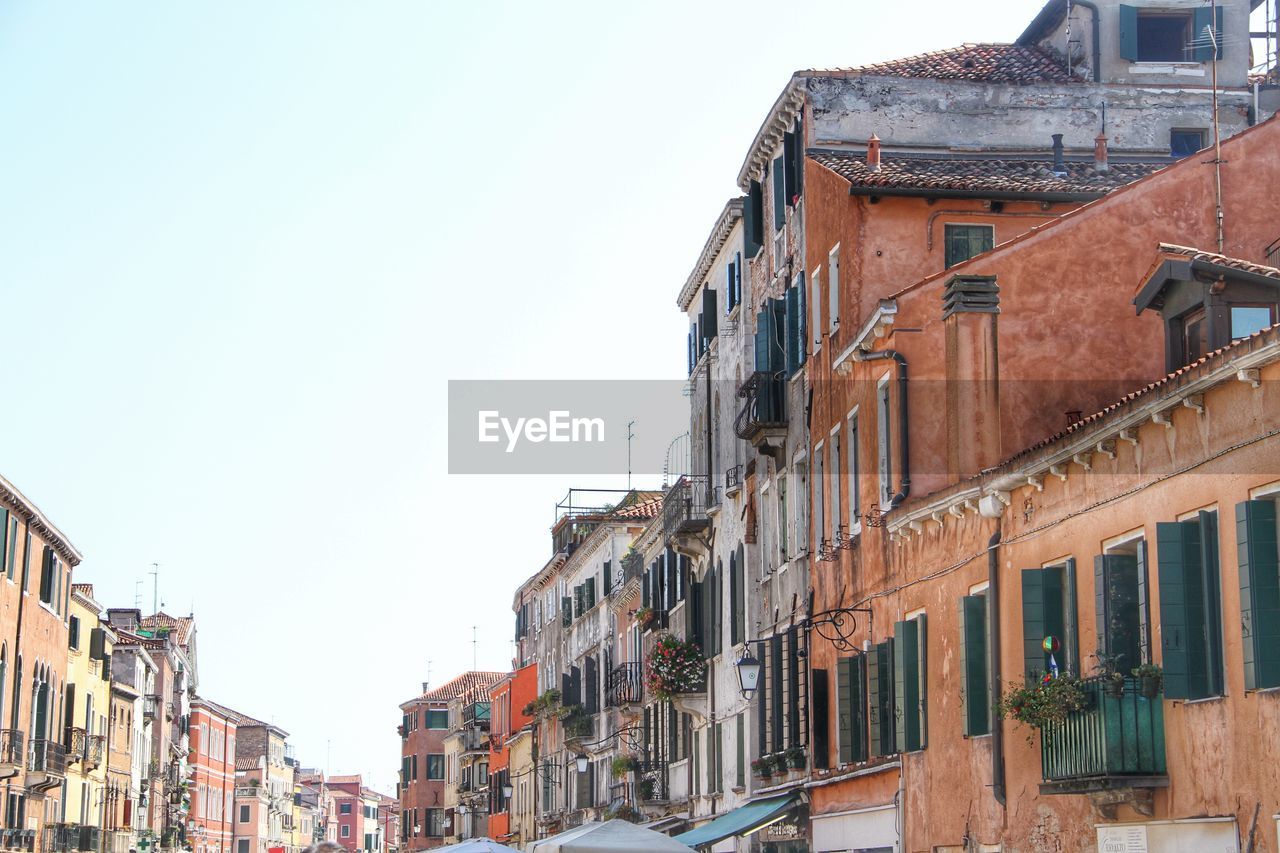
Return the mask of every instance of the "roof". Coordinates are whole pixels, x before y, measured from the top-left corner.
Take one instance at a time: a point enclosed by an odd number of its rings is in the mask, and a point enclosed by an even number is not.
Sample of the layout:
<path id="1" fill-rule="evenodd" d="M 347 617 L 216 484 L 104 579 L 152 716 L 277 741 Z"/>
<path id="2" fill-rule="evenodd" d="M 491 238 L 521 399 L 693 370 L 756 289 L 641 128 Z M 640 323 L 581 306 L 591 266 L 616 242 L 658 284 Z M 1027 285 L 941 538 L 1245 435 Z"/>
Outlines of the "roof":
<path id="1" fill-rule="evenodd" d="M 504 672 L 478 671 L 470 671 L 461 674 L 437 688 L 423 692 L 418 698 L 421 701 L 446 701 L 457 698 L 477 688 L 487 689 L 508 674 Z"/>
<path id="2" fill-rule="evenodd" d="M 232 709 L 201 696 L 197 696 L 192 699 L 191 703 L 193 707 L 202 707 L 212 712 L 216 715 L 224 719 L 228 724 L 236 726 L 240 725 L 239 719 L 243 716 Z"/>
<path id="3" fill-rule="evenodd" d="M 0 475 L 0 500 L 13 506 L 27 522 L 30 528 L 34 530 L 74 568 L 82 562 L 83 556 L 60 530 L 28 499 L 8 480 Z"/>
<path id="4" fill-rule="evenodd" d="M 681 310 L 687 310 L 699 288 L 703 284 L 713 262 L 726 243 L 735 224 L 742 216 L 744 200 L 741 196 L 727 201 L 718 217 L 695 265 L 679 294 L 677 304 Z"/>
<path id="5" fill-rule="evenodd" d="M 835 73 L 950 80 L 963 80 L 993 84 L 1023 85 L 1041 83 L 1066 83 L 1081 82 L 1084 78 L 1066 71 L 1066 60 L 1054 51 L 1037 45 L 998 43 L 965 43 L 959 46 L 894 60 L 847 69 L 815 70 L 809 73 L 819 75 Z"/>
<path id="6" fill-rule="evenodd" d="M 613 510 L 608 516 L 612 519 L 634 519 L 647 520 L 657 516 L 662 512 L 663 497 L 662 493 L 644 492 L 638 492 L 635 500 L 624 504 Z"/>
<path id="7" fill-rule="evenodd" d="M 1054 174 L 1052 160 L 1047 158 L 1005 158 L 913 155 L 909 154 L 881 155 L 881 169 L 874 171 L 867 165 L 865 153 L 852 151 L 810 150 L 808 157 L 849 181 L 852 187 L 872 189 L 886 195 L 907 192 L 927 192 L 939 195 L 985 193 L 1014 194 L 1030 196 L 1070 196 L 1092 199 L 1145 177 L 1168 165 L 1168 161 L 1150 162 L 1111 162 L 1106 172 L 1098 172 L 1093 161 L 1069 161 L 1065 163 L 1066 176 Z"/>
<path id="8" fill-rule="evenodd" d="M 245 758 L 237 757 L 235 761 L 235 769 L 238 771 L 247 771 L 259 768 L 259 758 L 243 757 Z"/>
<path id="9" fill-rule="evenodd" d="M 1280 279 L 1280 268 L 1263 265 L 1205 250 L 1165 243 L 1160 243 L 1159 248 L 1161 252 L 1185 256 L 1192 260 L 1251 274 Z"/>
<path id="10" fill-rule="evenodd" d="M 201 697 L 200 701 L 232 722 L 238 727 L 246 727 L 250 728 L 257 727 L 268 728 L 287 738 L 288 733 L 277 725 L 260 720 L 210 700 Z"/>
<path id="11" fill-rule="evenodd" d="M 1228 279 L 1276 287 L 1280 287 L 1280 269 L 1199 249 L 1160 242 L 1157 258 L 1139 286 L 1133 301 L 1138 314 L 1151 307 L 1163 307 L 1165 289 L 1172 283 L 1180 281 Z"/>
<path id="12" fill-rule="evenodd" d="M 142 628 L 149 629 L 168 628 L 176 635 L 175 640 L 178 645 L 187 645 L 194 623 L 194 618 L 190 616 L 182 617 L 171 616 L 162 611 L 142 618 L 139 623 Z"/>

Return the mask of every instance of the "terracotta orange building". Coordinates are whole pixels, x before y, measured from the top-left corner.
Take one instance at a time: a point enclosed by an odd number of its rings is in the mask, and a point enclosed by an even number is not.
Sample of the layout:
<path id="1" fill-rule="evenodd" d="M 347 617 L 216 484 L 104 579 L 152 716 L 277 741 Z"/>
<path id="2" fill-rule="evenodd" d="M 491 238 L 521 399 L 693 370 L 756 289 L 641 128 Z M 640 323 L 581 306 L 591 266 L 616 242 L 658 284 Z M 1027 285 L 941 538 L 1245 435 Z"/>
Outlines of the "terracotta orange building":
<path id="1" fill-rule="evenodd" d="M 488 829 L 491 838 L 505 842 L 512 837 L 511 800 L 505 793 L 505 787 L 511 786 L 509 740 L 535 720 L 523 711 L 537 696 L 537 664 L 531 664 L 516 670 L 490 689 L 491 707 L 489 777 L 490 809 Z"/>

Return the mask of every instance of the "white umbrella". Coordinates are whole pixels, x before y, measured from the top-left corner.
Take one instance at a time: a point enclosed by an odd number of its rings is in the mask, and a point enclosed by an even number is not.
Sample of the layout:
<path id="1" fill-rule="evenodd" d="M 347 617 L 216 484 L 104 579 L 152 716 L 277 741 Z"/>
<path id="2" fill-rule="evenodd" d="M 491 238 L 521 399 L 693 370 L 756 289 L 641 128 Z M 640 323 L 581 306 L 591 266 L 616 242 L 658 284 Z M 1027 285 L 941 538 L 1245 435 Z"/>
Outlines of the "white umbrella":
<path id="1" fill-rule="evenodd" d="M 506 846 L 486 837 L 479 837 L 465 840 L 455 844 L 434 849 L 442 851 L 454 851 L 454 853 L 521 853 L 515 848 Z"/>
<path id="2" fill-rule="evenodd" d="M 623 820 L 614 820 L 587 823 L 552 837 L 535 842 L 530 849 L 531 853 L 631 853 L 662 853 L 667 850 L 676 853 L 688 853 L 690 848 L 668 836 Z"/>

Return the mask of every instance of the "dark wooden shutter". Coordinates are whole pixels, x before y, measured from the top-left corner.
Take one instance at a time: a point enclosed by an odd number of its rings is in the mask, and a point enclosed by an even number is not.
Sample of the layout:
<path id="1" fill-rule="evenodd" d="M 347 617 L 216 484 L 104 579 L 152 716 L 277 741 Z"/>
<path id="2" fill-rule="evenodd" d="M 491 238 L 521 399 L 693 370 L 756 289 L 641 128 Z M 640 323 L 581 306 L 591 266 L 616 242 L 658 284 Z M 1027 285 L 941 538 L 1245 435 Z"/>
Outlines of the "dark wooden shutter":
<path id="1" fill-rule="evenodd" d="M 1215 58 L 1213 42 L 1206 30 L 1212 25 L 1214 39 L 1217 45 L 1216 59 L 1222 60 L 1224 48 L 1223 37 L 1223 8 L 1220 4 L 1215 10 L 1207 7 L 1193 9 L 1193 32 L 1190 39 L 1194 46 L 1192 60 L 1199 62 L 1210 62 Z"/>
<path id="2" fill-rule="evenodd" d="M 1208 695 L 1215 696 L 1224 694 L 1222 609 L 1221 598 L 1221 574 L 1219 556 L 1218 513 L 1202 511 L 1198 513 L 1201 536 L 1201 560 L 1204 593 L 1203 604 L 1206 644 L 1205 651 Z"/>
<path id="3" fill-rule="evenodd" d="M 703 622 L 704 618 L 703 607 L 703 599 L 704 593 L 703 584 L 698 581 L 692 581 L 690 585 L 690 598 L 687 608 L 687 628 L 686 637 L 698 645 L 700 649 L 705 652 Z"/>
<path id="4" fill-rule="evenodd" d="M 586 602 L 585 609 L 590 610 L 596 603 L 595 577 L 594 576 L 585 580 L 585 594 Z"/>
<path id="5" fill-rule="evenodd" d="M 1120 55 L 1123 60 L 1138 61 L 1138 20 L 1137 7 L 1121 4 L 1119 8 L 1119 25 Z M 1093 61 L 1100 61 L 1096 56 Z"/>
<path id="6" fill-rule="evenodd" d="M 829 733 L 830 729 L 830 700 L 827 669 L 813 669 L 811 673 L 812 681 L 812 712 L 810 741 L 812 746 L 814 767 L 818 769 L 826 769 L 830 767 Z M 839 738 L 841 728 L 838 717 L 837 733 Z"/>
<path id="7" fill-rule="evenodd" d="M 798 315 L 799 331 L 798 338 L 800 342 L 799 359 L 801 366 L 806 362 L 809 350 L 808 333 L 808 299 L 807 295 L 808 281 L 805 273 L 801 272 L 799 276 L 799 298 Z"/>
<path id="8" fill-rule="evenodd" d="M 868 717 L 871 748 L 878 757 L 893 754 L 896 748 L 894 709 L 894 682 L 893 667 L 895 641 L 891 638 L 876 645 L 867 662 L 868 675 L 869 713 Z"/>
<path id="9" fill-rule="evenodd" d="M 1059 664 L 1067 671 L 1078 676 L 1082 673 L 1079 641 L 1077 595 L 1077 564 L 1075 558 L 1069 558 L 1062 569 L 1063 608 L 1062 649 Z"/>
<path id="10" fill-rule="evenodd" d="M 762 247 L 764 237 L 763 233 L 764 213 L 762 185 L 757 181 L 752 179 L 744 206 L 744 252 L 747 258 L 754 258 Z"/>
<path id="11" fill-rule="evenodd" d="M 725 295 L 723 311 L 727 316 L 735 306 L 735 280 L 736 276 L 735 269 L 735 262 L 733 260 L 726 265 L 725 270 L 726 274 L 724 291 Z"/>
<path id="12" fill-rule="evenodd" d="M 788 206 L 793 206 L 794 200 L 798 192 L 797 178 L 798 144 L 797 136 L 794 132 L 788 131 L 783 134 L 783 157 L 784 163 L 783 178 L 785 201 Z"/>
<path id="13" fill-rule="evenodd" d="M 584 663 L 585 699 L 584 703 L 587 713 L 594 714 L 599 711 L 598 697 L 599 693 L 598 680 L 598 666 L 595 657 L 587 657 Z"/>
<path id="14" fill-rule="evenodd" d="M 842 658 L 837 661 L 837 720 L 838 742 L 838 760 L 840 764 L 852 763 L 852 701 L 851 696 L 852 658 Z"/>
<path id="15" fill-rule="evenodd" d="M 960 663 L 962 711 L 965 736 L 983 735 L 990 732 L 989 715 L 990 707 L 987 662 L 987 634 L 986 595 L 971 595 L 960 598 L 961 658 Z"/>
<path id="16" fill-rule="evenodd" d="M 580 667 L 576 666 L 571 666 L 571 684 L 572 702 L 569 704 L 578 705 L 583 705 L 583 686 L 582 671 Z"/>
<path id="17" fill-rule="evenodd" d="M 76 685 L 73 683 L 68 683 L 65 688 L 64 705 L 64 729 L 63 744 L 69 749 L 72 745 L 71 734 L 70 730 L 75 725 L 76 717 Z"/>
<path id="18" fill-rule="evenodd" d="M 1044 654 L 1042 644 L 1046 631 L 1045 627 L 1043 573 L 1040 568 L 1022 570 L 1021 574 L 1024 663 L 1024 675 L 1028 685 L 1037 682 L 1044 671 Z"/>
<path id="19" fill-rule="evenodd" d="M 687 362 L 687 373 L 692 374 L 696 362 L 696 358 L 694 340 L 694 333 L 691 326 L 687 336 L 688 343 Z"/>
<path id="20" fill-rule="evenodd" d="M 670 608 L 672 608 L 681 600 L 679 574 L 679 562 L 674 551 L 668 549 L 664 552 L 663 559 L 665 570 L 665 586 Z"/>
<path id="21" fill-rule="evenodd" d="M 779 157 L 772 161 L 772 178 L 774 214 L 774 231 L 780 230 L 785 222 L 785 213 L 786 203 L 785 186 L 786 180 L 783 174 L 785 170 L 783 157 Z M 775 259 L 775 263 L 779 263 L 781 259 Z"/>
<path id="22" fill-rule="evenodd" d="M 801 745 L 801 717 L 805 710 L 802 702 L 801 681 L 800 633 L 798 627 L 792 626 L 786 634 L 786 672 L 788 696 L 787 701 L 787 746 Z"/>
<path id="23" fill-rule="evenodd" d="M 602 575 L 602 591 L 603 595 L 608 595 L 611 591 L 613 586 L 612 569 L 612 562 L 608 560 L 603 562 Z"/>
<path id="24" fill-rule="evenodd" d="M 743 256 L 741 252 L 735 252 L 735 261 L 733 266 L 734 272 L 734 280 L 733 284 L 734 296 L 734 305 L 736 306 L 742 303 L 742 284 L 743 262 Z"/>
<path id="25" fill-rule="evenodd" d="M 1163 662 L 1163 684 L 1165 697 L 1172 699 L 1184 699 L 1204 696 L 1207 686 L 1202 647 L 1197 667 L 1197 644 L 1192 638 L 1203 633 L 1203 619 L 1200 558 L 1202 549 L 1198 522 L 1162 522 L 1156 524 L 1156 538 Z"/>
<path id="26" fill-rule="evenodd" d="M 754 359 L 756 372 L 765 372 L 769 370 L 769 350 L 772 333 L 772 312 L 766 308 L 758 313 L 756 319 L 755 346 Z"/>
<path id="27" fill-rule="evenodd" d="M 1252 690 L 1280 686 L 1280 567 L 1277 555 L 1276 503 L 1269 500 L 1249 500 L 1236 505 L 1236 530 L 1241 598 L 1241 618 L 1246 689 Z"/>
<path id="28" fill-rule="evenodd" d="M 561 704 L 568 706 L 573 704 L 572 699 L 572 677 L 570 673 L 566 672 L 561 674 Z"/>
<path id="29" fill-rule="evenodd" d="M 703 335 L 708 342 L 717 337 L 718 327 L 718 314 L 717 293 L 713 288 L 704 287 L 702 294 L 703 309 L 702 314 L 704 324 Z"/>
<path id="30" fill-rule="evenodd" d="M 736 765 L 736 772 L 735 779 L 737 787 L 745 787 L 746 769 L 745 724 L 745 713 L 738 713 L 735 717 Z"/>
<path id="31" fill-rule="evenodd" d="M 737 568 L 736 553 L 730 552 L 728 580 L 730 587 L 730 644 L 735 645 L 739 642 L 740 632 L 740 627 L 738 606 L 739 590 Z"/>
<path id="32" fill-rule="evenodd" d="M 770 664 L 769 668 L 771 701 L 770 752 L 778 752 L 782 750 L 784 742 L 784 697 L 786 693 L 784 674 L 782 636 L 775 636 L 770 639 Z"/>
<path id="33" fill-rule="evenodd" d="M 895 622 L 894 687 L 894 715 L 897 725 L 896 740 L 898 752 L 912 751 L 923 747 L 923 734 L 922 723 L 924 698 L 921 688 L 921 626 L 918 619 Z"/>
<path id="34" fill-rule="evenodd" d="M 801 334 L 800 311 L 800 297 L 801 289 L 796 287 L 788 287 L 784 293 L 785 313 L 785 366 L 788 376 L 794 375 L 804 361 L 802 355 L 805 350 L 805 342 Z"/>

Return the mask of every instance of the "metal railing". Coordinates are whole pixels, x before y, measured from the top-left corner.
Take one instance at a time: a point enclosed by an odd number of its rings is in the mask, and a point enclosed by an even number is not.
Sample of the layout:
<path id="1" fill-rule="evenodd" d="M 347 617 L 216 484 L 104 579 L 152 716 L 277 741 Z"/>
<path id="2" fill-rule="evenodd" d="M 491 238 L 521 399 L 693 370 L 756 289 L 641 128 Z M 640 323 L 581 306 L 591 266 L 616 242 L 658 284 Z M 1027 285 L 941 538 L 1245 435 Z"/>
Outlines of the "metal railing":
<path id="1" fill-rule="evenodd" d="M 726 492 L 742 488 L 743 484 L 743 477 L 744 469 L 742 465 L 737 465 L 728 469 L 725 474 L 725 488 Z"/>
<path id="2" fill-rule="evenodd" d="M 6 850 L 28 851 L 30 853 L 35 850 L 36 830 L 6 829 L 0 835 L 0 842 Z"/>
<path id="3" fill-rule="evenodd" d="M 23 765 L 24 748 L 24 734 L 21 730 L 13 729 L 0 729 L 0 764 L 10 764 Z"/>
<path id="4" fill-rule="evenodd" d="M 85 740 L 83 755 L 86 766 L 93 770 L 101 765 L 105 753 L 106 741 L 105 735 L 88 735 Z"/>
<path id="5" fill-rule="evenodd" d="M 158 716 L 160 705 L 160 697 L 156 694 L 148 694 L 143 697 L 143 714 L 145 718 L 154 719 Z"/>
<path id="6" fill-rule="evenodd" d="M 85 751 L 86 732 L 83 728 L 71 727 L 67 731 L 67 764 L 74 764 L 81 761 Z"/>
<path id="7" fill-rule="evenodd" d="M 738 396 L 745 401 L 735 422 L 735 432 L 740 439 L 751 440 L 764 428 L 786 428 L 786 372 L 755 372 L 739 387 Z"/>
<path id="8" fill-rule="evenodd" d="M 640 703 L 643 699 L 642 668 L 640 662 L 629 662 L 616 665 L 608 674 L 606 685 L 606 707 L 619 707 L 624 705 Z"/>
<path id="9" fill-rule="evenodd" d="M 1111 695 L 1104 687 L 1104 678 L 1096 677 L 1081 681 L 1086 698 L 1085 709 L 1069 714 L 1062 723 L 1046 726 L 1042 731 L 1041 745 L 1043 778 L 1047 781 L 1085 780 L 1116 776 L 1153 776 L 1166 774 L 1162 697 L 1147 698 L 1141 695 L 1139 678 L 1124 678 L 1124 692 L 1120 696 Z"/>
<path id="10" fill-rule="evenodd" d="M 706 512 L 708 505 L 708 484 L 706 475 L 685 475 L 680 478 L 664 498 L 663 511 L 663 520 L 664 532 L 669 535 L 707 526 Z"/>
<path id="11" fill-rule="evenodd" d="M 644 802 L 664 802 L 669 799 L 667 772 L 667 766 L 666 762 L 645 760 L 641 761 L 637 771 L 636 794 L 637 800 Z"/>
<path id="12" fill-rule="evenodd" d="M 66 748 L 58 742 L 46 739 L 35 739 L 30 742 L 30 756 L 29 769 L 34 772 L 41 772 L 53 775 L 65 775 L 66 767 Z"/>
<path id="13" fill-rule="evenodd" d="M 54 824 L 44 827 L 41 848 L 48 853 L 68 853 L 72 851 L 84 851 L 88 853 L 101 853 L 105 850 L 112 850 L 113 844 L 110 837 L 113 833 L 105 832 L 97 827 L 73 824 Z"/>
<path id="14" fill-rule="evenodd" d="M 623 580 L 623 585 L 634 579 L 640 578 L 644 572 L 644 561 L 642 555 L 637 551 L 633 551 L 622 558 Z"/>

